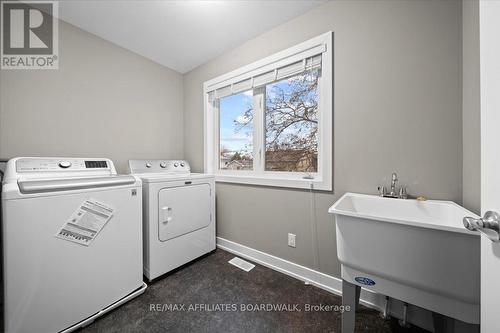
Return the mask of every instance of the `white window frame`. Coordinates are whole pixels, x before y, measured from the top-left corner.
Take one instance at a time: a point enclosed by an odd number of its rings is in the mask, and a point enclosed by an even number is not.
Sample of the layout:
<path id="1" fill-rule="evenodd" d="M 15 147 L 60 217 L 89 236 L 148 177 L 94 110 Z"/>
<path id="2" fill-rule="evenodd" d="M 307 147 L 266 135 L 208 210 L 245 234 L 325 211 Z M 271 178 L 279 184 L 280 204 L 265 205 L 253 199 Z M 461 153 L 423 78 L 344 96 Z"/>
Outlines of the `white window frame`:
<path id="1" fill-rule="evenodd" d="M 332 191 L 333 187 L 333 133 L 333 32 L 328 32 L 314 38 L 250 64 L 205 82 L 203 86 L 204 106 L 204 169 L 206 173 L 214 174 L 216 182 L 222 182 L 309 189 Z M 281 63 L 290 63 L 296 55 L 319 46 L 324 46 L 321 62 L 321 75 L 319 87 L 318 122 L 318 173 L 268 171 L 264 171 L 265 141 L 262 131 L 263 127 L 255 124 L 263 124 L 264 109 L 263 93 L 254 95 L 254 151 L 258 152 L 258 156 L 254 156 L 254 170 L 220 170 L 219 151 L 220 147 L 219 136 L 219 112 L 217 102 L 215 106 L 209 101 L 209 93 L 214 87 L 221 87 L 242 78 L 249 73 L 262 69 L 277 67 Z M 303 178 L 312 175 L 313 179 Z"/>

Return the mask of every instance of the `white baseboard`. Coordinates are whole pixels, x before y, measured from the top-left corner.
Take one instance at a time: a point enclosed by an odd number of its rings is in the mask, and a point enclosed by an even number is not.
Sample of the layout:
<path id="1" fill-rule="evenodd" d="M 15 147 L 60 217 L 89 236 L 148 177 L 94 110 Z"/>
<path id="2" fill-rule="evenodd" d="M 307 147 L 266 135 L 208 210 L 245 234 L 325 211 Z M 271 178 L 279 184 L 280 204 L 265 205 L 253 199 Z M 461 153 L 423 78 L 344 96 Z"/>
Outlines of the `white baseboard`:
<path id="1" fill-rule="evenodd" d="M 217 247 L 234 254 L 295 278 L 340 296 L 342 295 L 342 280 L 337 278 L 306 267 L 249 247 L 236 243 L 217 236 Z M 383 298 L 379 295 L 363 289 L 360 298 L 360 303 L 366 306 L 380 310 L 382 304 Z"/>
<path id="2" fill-rule="evenodd" d="M 334 277 L 278 257 L 269 254 L 217 236 L 217 247 L 221 249 L 269 268 L 300 280 L 340 296 L 342 295 L 342 279 Z M 362 288 L 360 296 L 360 303 L 368 307 L 381 311 L 385 304 L 385 297 Z M 429 321 L 430 313 L 422 313 L 428 310 L 420 309 L 413 312 L 414 318 L 408 318 L 408 320 L 418 326 L 428 330 L 432 330 L 432 321 Z M 402 313 L 401 302 L 395 301 L 389 310 L 392 317 L 401 318 Z"/>

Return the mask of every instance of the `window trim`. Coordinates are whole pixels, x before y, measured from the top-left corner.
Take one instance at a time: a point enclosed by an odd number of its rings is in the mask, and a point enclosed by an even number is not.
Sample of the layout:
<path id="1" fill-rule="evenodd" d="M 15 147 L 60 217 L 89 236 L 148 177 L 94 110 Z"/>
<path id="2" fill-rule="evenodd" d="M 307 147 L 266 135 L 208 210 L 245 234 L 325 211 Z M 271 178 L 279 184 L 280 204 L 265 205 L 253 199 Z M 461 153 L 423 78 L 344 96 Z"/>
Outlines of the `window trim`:
<path id="1" fill-rule="evenodd" d="M 333 74 L 333 33 L 330 31 L 287 49 L 245 66 L 205 82 L 203 86 L 204 116 L 204 171 L 215 175 L 215 181 L 221 182 L 308 189 L 312 188 L 317 190 L 332 191 L 333 187 Z M 319 133 L 318 148 L 318 171 L 313 179 L 306 179 L 302 178 L 308 173 L 300 172 L 289 172 L 275 171 L 255 172 L 255 158 L 263 158 L 265 152 L 261 152 L 260 156 L 254 158 L 254 170 L 250 171 L 244 170 L 219 170 L 218 164 L 219 160 L 216 155 L 219 150 L 219 114 L 209 101 L 209 92 L 216 87 L 222 87 L 229 81 L 239 80 L 249 73 L 279 65 L 283 63 L 292 61 L 297 54 L 302 53 L 320 46 L 324 46 L 325 50 L 322 54 L 322 73 L 319 94 L 320 98 L 318 107 L 319 113 L 318 129 Z M 260 101 L 260 108 L 264 108 L 264 101 Z M 255 121 L 254 128 L 259 127 Z M 254 94 L 254 103 L 256 99 Z"/>

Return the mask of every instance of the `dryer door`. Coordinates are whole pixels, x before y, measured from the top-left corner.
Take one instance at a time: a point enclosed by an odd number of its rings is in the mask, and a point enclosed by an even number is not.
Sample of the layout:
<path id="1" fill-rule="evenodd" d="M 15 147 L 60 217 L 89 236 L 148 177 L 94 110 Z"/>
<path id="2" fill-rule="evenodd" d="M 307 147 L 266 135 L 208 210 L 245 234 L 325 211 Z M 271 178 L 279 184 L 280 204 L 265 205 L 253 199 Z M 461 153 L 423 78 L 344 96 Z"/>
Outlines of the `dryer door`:
<path id="1" fill-rule="evenodd" d="M 196 185 L 182 186 L 162 189 L 159 193 L 159 236 L 159 241 L 165 241 L 183 235 L 208 226 L 211 222 L 210 199 L 211 193 L 209 184 L 198 184 Z"/>

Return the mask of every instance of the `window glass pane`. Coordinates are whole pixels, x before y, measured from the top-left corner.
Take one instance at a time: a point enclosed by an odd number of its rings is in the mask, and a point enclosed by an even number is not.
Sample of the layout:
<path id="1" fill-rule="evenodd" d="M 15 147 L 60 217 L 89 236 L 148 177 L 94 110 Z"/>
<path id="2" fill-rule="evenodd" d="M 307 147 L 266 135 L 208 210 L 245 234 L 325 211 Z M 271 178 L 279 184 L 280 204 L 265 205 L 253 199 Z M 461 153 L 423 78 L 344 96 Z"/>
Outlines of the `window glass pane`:
<path id="1" fill-rule="evenodd" d="M 319 95 L 318 85 L 321 69 L 317 68 L 289 78 L 266 85 L 265 136 L 265 171 L 313 172 L 317 172 L 318 140 L 318 107 Z"/>
<path id="2" fill-rule="evenodd" d="M 253 170 L 253 96 L 252 89 L 244 92 L 219 99 L 220 125 L 220 154 L 219 165 L 221 170 Z"/>

